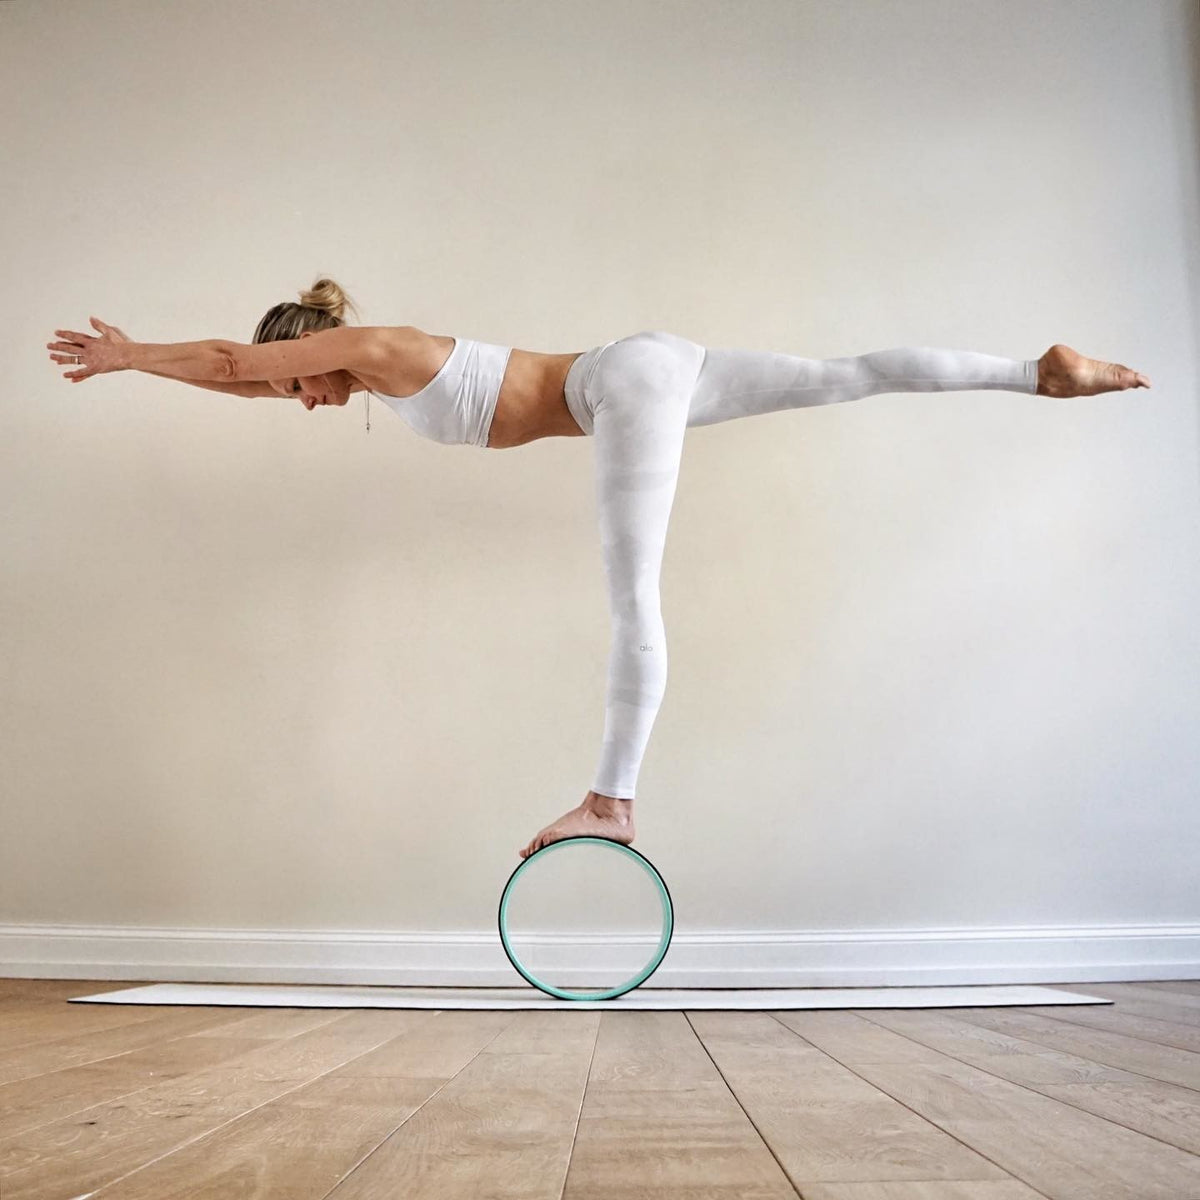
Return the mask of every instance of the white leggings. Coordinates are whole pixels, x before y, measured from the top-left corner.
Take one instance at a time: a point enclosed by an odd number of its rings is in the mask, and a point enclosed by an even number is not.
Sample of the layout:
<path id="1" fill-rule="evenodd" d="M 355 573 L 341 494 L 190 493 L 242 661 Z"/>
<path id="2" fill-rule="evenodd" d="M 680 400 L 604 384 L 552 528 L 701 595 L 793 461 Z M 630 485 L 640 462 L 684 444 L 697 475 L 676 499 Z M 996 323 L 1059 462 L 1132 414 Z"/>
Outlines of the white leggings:
<path id="1" fill-rule="evenodd" d="M 598 518 L 612 624 L 603 742 L 592 789 L 602 795 L 633 800 L 641 763 L 665 691 L 668 657 L 660 600 L 660 574 L 669 519 L 676 488 L 685 429 L 779 410 L 850 401 L 878 393 L 992 389 L 1036 394 L 1038 360 L 1017 360 L 969 351 L 908 347 L 877 351 L 858 356 L 819 360 L 778 352 L 706 348 L 669 332 L 641 332 L 587 351 L 573 363 L 565 383 L 565 400 L 580 429 L 595 439 L 595 481 Z"/>

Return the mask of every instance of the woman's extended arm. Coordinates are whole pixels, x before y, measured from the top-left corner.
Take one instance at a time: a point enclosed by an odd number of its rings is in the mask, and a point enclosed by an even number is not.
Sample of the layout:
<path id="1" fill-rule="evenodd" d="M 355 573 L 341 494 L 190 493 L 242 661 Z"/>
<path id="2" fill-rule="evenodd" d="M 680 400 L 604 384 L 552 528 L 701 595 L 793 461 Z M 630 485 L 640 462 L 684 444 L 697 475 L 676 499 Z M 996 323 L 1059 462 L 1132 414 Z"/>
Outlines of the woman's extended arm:
<path id="1" fill-rule="evenodd" d="M 157 371 L 148 371 L 147 373 L 208 389 L 246 397 L 275 396 L 280 395 L 267 381 L 222 382 L 191 379 L 179 379 L 172 375 Z"/>
<path id="2" fill-rule="evenodd" d="M 264 381 L 321 374 L 344 369 L 377 370 L 388 359 L 388 344 L 378 328 L 339 326 L 302 334 L 299 338 L 246 345 L 222 339 L 164 344 L 137 343 L 119 335 L 119 331 L 94 317 L 89 320 L 101 332 L 99 337 L 72 330 L 55 330 L 62 340 L 48 346 L 72 356 L 81 367 L 63 376 L 75 383 L 101 373 L 133 369 L 189 382 L 204 381 L 239 383 Z"/>
<path id="3" fill-rule="evenodd" d="M 194 367 L 184 361 L 184 372 L 178 370 L 181 361 L 186 359 L 186 354 L 177 353 L 193 347 L 226 346 L 232 344 L 220 341 L 205 343 L 185 343 L 173 345 L 142 345 L 143 349 L 150 351 L 171 351 L 169 355 L 146 354 L 143 358 L 147 365 L 135 367 L 128 362 L 128 369 L 139 369 L 143 372 L 212 390 L 249 397 L 276 395 L 275 389 L 265 381 L 232 381 L 227 370 L 221 378 L 207 378 L 193 374 Z M 92 318 L 93 324 L 102 331 L 102 339 L 93 339 L 88 335 L 76 334 L 72 336 L 78 341 L 49 343 L 47 348 L 66 352 L 50 355 L 55 361 L 74 360 L 76 351 L 85 349 L 81 342 L 105 341 L 113 348 L 114 356 L 120 358 L 129 357 L 130 348 L 137 345 L 119 328 Z M 206 359 L 203 353 L 196 356 L 193 361 L 198 364 Z M 156 364 L 151 360 L 159 356 L 165 361 Z M 60 331 L 59 335 L 65 335 L 68 331 Z M 152 369 L 157 365 L 162 369 Z"/>
<path id="4" fill-rule="evenodd" d="M 234 374 L 232 349 L 233 343 L 218 339 L 200 341 L 159 344 L 128 342 L 123 344 L 120 360 L 122 367 L 159 375 L 187 382 L 232 380 Z"/>

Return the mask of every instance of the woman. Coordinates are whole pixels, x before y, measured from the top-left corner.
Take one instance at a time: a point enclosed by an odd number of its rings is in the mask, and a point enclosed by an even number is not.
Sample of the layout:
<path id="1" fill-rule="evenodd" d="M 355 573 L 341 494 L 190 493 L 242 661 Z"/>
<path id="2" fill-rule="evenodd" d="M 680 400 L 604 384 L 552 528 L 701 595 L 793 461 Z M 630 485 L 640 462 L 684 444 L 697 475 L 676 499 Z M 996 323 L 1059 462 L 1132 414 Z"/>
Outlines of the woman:
<path id="1" fill-rule="evenodd" d="M 134 343 L 116 328 L 91 317 L 99 336 L 64 330 L 48 345 L 53 361 L 82 365 L 64 376 L 76 382 L 110 370 L 136 369 L 235 394 L 295 396 L 311 412 L 316 406 L 344 406 L 354 391 L 374 392 L 420 435 L 443 443 L 508 448 L 555 436 L 594 436 L 596 499 L 612 626 L 603 739 L 593 786 L 581 804 L 541 830 L 518 854 L 523 857 L 560 838 L 590 834 L 628 844 L 634 840 L 633 801 L 641 763 L 665 689 L 668 655 L 660 607 L 659 576 L 686 428 L 781 410 L 842 402 L 880 393 L 992 389 L 1062 398 L 1151 386 L 1148 378 L 1122 365 L 1086 358 L 1064 345 L 1054 345 L 1037 360 L 1014 360 L 971 351 L 904 347 L 821 361 L 770 351 L 707 348 L 668 332 L 640 332 L 576 354 L 545 354 L 424 332 L 412 327 L 350 327 L 343 321 L 348 299 L 335 282 L 321 278 L 297 303 L 285 301 L 266 312 L 249 345 L 219 340 L 162 345 Z"/>

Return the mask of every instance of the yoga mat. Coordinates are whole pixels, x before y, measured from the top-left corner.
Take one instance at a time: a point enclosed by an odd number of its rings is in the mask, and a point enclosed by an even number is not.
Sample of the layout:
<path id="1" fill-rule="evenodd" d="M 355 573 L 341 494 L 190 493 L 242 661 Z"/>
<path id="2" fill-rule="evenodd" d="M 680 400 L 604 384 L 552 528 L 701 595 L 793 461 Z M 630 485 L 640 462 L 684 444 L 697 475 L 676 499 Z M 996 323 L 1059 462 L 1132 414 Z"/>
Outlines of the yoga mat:
<path id="1" fill-rule="evenodd" d="M 316 1008 L 644 1010 L 775 1010 L 1110 1004 L 1111 1000 L 1048 987 L 1027 985 L 866 988 L 657 989 L 642 987 L 607 1001 L 573 1001 L 556 999 L 531 987 L 502 988 L 314 986 L 163 983 L 71 998 L 71 1002 L 120 1004 Z"/>

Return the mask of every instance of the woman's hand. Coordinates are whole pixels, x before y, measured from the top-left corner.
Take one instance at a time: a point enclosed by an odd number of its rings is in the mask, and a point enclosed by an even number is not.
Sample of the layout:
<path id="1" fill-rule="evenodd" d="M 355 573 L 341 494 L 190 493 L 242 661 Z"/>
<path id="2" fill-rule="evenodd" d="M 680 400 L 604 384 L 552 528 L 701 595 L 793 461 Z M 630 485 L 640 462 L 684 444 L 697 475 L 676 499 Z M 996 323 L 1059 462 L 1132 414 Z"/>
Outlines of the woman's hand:
<path id="1" fill-rule="evenodd" d="M 64 340 L 46 344 L 51 352 L 51 358 L 58 363 L 72 363 L 78 369 L 64 374 L 64 378 L 77 382 L 97 374 L 126 369 L 128 365 L 123 345 L 132 340 L 116 327 L 107 324 L 94 317 L 90 317 L 91 324 L 101 332 L 99 336 L 59 329 L 54 332 Z M 75 364 L 76 356 L 82 360 Z"/>

